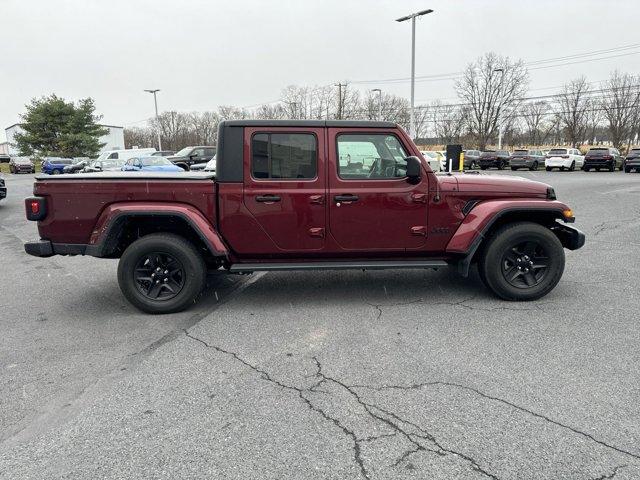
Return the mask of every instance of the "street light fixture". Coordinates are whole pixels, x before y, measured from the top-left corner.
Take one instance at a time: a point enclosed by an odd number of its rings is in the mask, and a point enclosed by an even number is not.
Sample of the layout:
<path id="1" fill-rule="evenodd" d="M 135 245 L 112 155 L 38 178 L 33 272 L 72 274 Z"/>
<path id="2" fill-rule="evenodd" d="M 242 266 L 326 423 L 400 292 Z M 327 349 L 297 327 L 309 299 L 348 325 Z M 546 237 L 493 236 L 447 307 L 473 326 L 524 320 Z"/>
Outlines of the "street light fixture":
<path id="1" fill-rule="evenodd" d="M 416 18 L 433 12 L 433 9 L 427 9 L 396 19 L 397 22 L 403 22 L 410 19 L 412 22 L 412 39 L 411 62 L 411 96 L 410 119 L 410 136 L 414 139 L 416 134 L 415 127 L 414 101 L 415 95 L 414 96 L 415 89 L 415 24 Z"/>
<path id="2" fill-rule="evenodd" d="M 500 101 L 498 113 L 498 149 L 502 149 L 502 116 L 503 90 L 504 72 L 504 68 L 497 68 L 492 71 L 495 72 L 500 72 L 501 76 L 499 89 L 499 93 Z"/>
<path id="3" fill-rule="evenodd" d="M 373 92 L 378 92 L 379 96 L 378 109 L 378 119 L 379 121 L 382 120 L 382 93 L 381 89 L 378 88 L 370 90 Z"/>
<path id="4" fill-rule="evenodd" d="M 158 113 L 157 98 L 156 94 L 161 90 L 158 89 L 146 89 L 143 91 L 153 94 L 154 98 L 155 112 L 155 116 L 157 124 L 158 129 L 157 131 L 158 151 L 162 151 L 161 137 L 159 127 L 160 127 Z"/>

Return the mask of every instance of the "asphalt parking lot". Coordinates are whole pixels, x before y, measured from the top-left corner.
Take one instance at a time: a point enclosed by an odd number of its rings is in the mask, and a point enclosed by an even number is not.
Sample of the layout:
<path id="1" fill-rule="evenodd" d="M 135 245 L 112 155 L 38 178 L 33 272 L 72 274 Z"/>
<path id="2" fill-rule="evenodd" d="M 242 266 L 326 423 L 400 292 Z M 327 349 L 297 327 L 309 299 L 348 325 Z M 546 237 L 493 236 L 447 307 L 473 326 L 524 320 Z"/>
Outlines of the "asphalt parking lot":
<path id="1" fill-rule="evenodd" d="M 558 287 L 545 298 L 531 303 L 507 303 L 490 296 L 476 276 L 464 280 L 451 271 L 409 271 L 272 273 L 212 280 L 205 299 L 185 313 L 160 317 L 141 314 L 126 302 L 116 285 L 116 261 L 85 257 L 38 259 L 25 255 L 21 243 L 36 236 L 35 225 L 24 220 L 22 199 L 31 193 L 32 175 L 5 175 L 10 196 L 0 203 L 0 443 L 0 478 L 78 478 L 389 479 L 416 478 L 573 479 L 640 478 L 640 317 L 637 294 L 640 265 L 640 173 L 506 172 L 497 175 L 518 175 L 546 182 L 576 211 L 576 225 L 588 235 L 584 249 L 567 253 L 567 269 Z"/>

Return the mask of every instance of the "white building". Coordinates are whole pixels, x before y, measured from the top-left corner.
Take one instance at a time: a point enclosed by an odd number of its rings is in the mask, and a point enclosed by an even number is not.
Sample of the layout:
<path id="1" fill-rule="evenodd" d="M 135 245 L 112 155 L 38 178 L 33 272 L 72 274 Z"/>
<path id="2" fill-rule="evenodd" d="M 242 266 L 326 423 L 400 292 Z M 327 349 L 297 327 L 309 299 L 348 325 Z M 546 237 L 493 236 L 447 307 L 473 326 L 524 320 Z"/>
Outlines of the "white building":
<path id="1" fill-rule="evenodd" d="M 99 125 L 109 130 L 105 136 L 100 137 L 100 143 L 106 143 L 99 153 L 106 151 L 124 149 L 124 128 L 120 126 L 104 125 Z M 7 141 L 6 144 L 7 153 L 12 156 L 18 155 L 19 153 L 16 147 L 14 138 L 17 133 L 21 131 L 20 124 L 15 124 L 6 128 L 5 131 Z"/>

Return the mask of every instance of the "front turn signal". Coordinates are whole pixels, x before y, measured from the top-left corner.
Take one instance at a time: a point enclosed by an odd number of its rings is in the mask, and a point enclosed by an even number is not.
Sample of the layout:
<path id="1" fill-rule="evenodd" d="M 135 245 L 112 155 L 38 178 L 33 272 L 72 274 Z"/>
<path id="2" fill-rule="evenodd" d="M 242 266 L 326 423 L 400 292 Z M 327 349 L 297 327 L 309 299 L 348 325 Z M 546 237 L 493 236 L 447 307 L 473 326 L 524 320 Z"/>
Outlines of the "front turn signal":
<path id="1" fill-rule="evenodd" d="M 562 213 L 565 220 L 565 221 L 570 222 L 574 222 L 575 220 L 575 218 L 572 210 L 570 209 L 564 209 Z"/>

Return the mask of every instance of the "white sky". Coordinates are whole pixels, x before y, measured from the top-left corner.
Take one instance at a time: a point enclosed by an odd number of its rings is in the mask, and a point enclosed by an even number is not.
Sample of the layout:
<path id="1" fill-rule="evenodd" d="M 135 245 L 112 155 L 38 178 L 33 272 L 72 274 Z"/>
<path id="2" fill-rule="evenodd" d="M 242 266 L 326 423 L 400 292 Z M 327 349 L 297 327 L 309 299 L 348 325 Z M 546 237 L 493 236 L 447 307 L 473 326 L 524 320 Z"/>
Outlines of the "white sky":
<path id="1" fill-rule="evenodd" d="M 153 98 L 142 89 L 161 88 L 158 98 L 160 110 L 197 111 L 213 109 L 222 104 L 248 106 L 278 100 L 281 89 L 288 85 L 322 85 L 345 81 L 409 77 L 410 69 L 410 22 L 398 23 L 393 19 L 429 7 L 436 11 L 418 20 L 416 40 L 416 76 L 458 72 L 469 62 L 488 51 L 532 61 L 640 43 L 636 28 L 640 12 L 640 0 L 475 0 L 270 0 L 0 0 L 0 128 L 16 123 L 31 97 L 55 93 L 69 100 L 93 96 L 105 124 L 144 126 L 144 120 L 153 114 Z M 604 80 L 614 68 L 635 74 L 640 73 L 640 53 L 602 60 L 531 71 L 531 95 L 555 94 L 564 81 L 585 74 L 589 81 Z M 454 80 L 417 82 L 416 103 L 436 99 L 455 100 Z M 379 87 L 388 92 L 409 97 L 409 81 L 400 83 L 357 85 L 365 90 Z M 608 54 L 640 52 L 640 47 Z"/>

